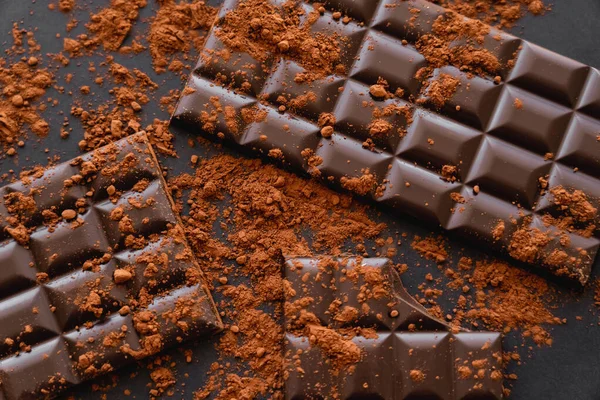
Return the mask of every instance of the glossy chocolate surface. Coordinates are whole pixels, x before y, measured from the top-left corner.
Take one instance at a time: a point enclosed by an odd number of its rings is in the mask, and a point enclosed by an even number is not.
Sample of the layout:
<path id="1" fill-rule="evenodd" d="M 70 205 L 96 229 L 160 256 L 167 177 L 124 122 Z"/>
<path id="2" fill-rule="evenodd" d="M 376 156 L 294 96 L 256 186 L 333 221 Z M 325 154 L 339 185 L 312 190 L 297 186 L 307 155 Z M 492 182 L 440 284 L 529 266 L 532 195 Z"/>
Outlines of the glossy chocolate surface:
<path id="1" fill-rule="evenodd" d="M 512 235 L 518 227 L 538 228 L 544 232 L 553 232 L 540 218 L 545 214 L 562 214 L 550 195 L 541 191 L 539 178 L 547 178 L 549 186 L 584 191 L 596 208 L 600 198 L 600 72 L 594 69 L 492 28 L 481 44 L 501 61 L 500 83 L 494 81 L 495 76 L 472 76 L 453 66 L 446 66 L 435 71 L 430 80 L 443 73 L 456 77 L 462 85 L 440 110 L 421 94 L 422 83 L 414 75 L 428 63 L 414 46 L 420 36 L 430 32 L 432 23 L 445 10 L 424 0 L 397 1 L 391 0 L 369 1 L 338 0 L 327 2 L 327 11 L 312 28 L 327 34 L 338 33 L 348 38 L 343 59 L 347 74 L 329 76 L 308 84 L 296 84 L 293 77 L 304 69 L 296 62 L 273 55 L 260 62 L 241 52 L 231 51 L 227 60 L 212 56 L 226 47 L 217 36 L 218 23 L 206 40 L 205 49 L 187 85 L 195 91 L 182 97 L 173 117 L 173 128 L 234 144 L 250 153 L 267 157 L 271 149 L 279 149 L 284 154 L 282 164 L 300 171 L 312 171 L 305 158 L 306 148 L 323 160 L 317 167 L 325 182 L 360 176 L 368 168 L 384 191 L 373 190 L 366 196 L 398 213 L 408 213 L 419 219 L 476 240 L 507 254 Z M 600 243 L 600 231 L 596 229 L 586 238 L 576 232 L 564 232 L 562 240 L 557 235 L 542 249 L 541 256 L 524 262 L 544 267 L 557 274 L 586 284 Z M 392 125 L 406 128 L 406 135 L 374 139 L 374 151 L 363 148 L 371 117 L 371 110 L 362 103 L 374 101 L 379 108 L 389 104 L 406 105 L 411 98 L 413 121 L 409 124 L 396 115 Z M 259 122 L 246 122 L 239 117 L 235 129 L 226 123 L 223 113 L 216 116 L 215 129 L 205 130 L 201 121 L 201 113 L 214 111 L 210 98 L 217 97 L 223 107 L 231 107 L 239 114 L 245 108 L 256 107 L 267 112 L 267 118 Z M 300 109 L 279 112 L 277 98 L 281 95 L 294 97 L 309 91 L 316 95 L 316 101 Z M 376 83 L 378 76 L 388 80 L 390 93 L 402 88 L 405 96 L 384 101 L 374 100 L 369 94 L 369 86 Z M 336 116 L 335 133 L 329 139 L 320 136 L 316 118 L 323 112 L 331 112 Z M 447 164 L 458 166 L 457 180 L 451 183 L 441 178 L 441 168 Z M 545 261 L 556 250 L 566 253 L 566 262 L 557 265 Z M 347 23 L 333 19 L 332 10 L 339 10 L 354 19 Z M 226 1 L 219 14 L 221 18 L 236 6 L 237 0 Z M 494 237 L 492 230 L 501 222 L 507 227 L 501 238 Z M 467 202 L 461 205 L 449 195 L 459 192 Z M 245 93 L 235 90 L 243 82 L 249 82 L 250 90 Z M 517 51 L 519 56 L 511 69 L 508 62 Z M 515 98 L 522 101 L 523 108 L 515 108 Z M 305 4 L 308 13 L 312 6 Z"/>

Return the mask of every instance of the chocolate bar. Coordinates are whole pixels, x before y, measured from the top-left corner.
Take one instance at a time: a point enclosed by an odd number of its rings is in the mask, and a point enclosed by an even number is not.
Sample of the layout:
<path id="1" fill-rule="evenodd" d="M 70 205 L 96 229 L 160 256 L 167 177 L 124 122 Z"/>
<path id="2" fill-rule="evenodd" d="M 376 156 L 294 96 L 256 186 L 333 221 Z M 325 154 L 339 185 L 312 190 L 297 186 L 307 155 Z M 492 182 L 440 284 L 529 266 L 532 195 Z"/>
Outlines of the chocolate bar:
<path id="1" fill-rule="evenodd" d="M 442 321 L 432 317 L 403 287 L 389 260 L 384 258 L 325 258 L 319 259 L 300 258 L 287 260 L 285 268 L 285 313 L 286 335 L 285 343 L 286 367 L 285 395 L 287 399 L 318 398 L 440 399 L 499 399 L 503 397 L 501 333 L 492 332 L 469 332 L 452 329 Z"/>
<path id="2" fill-rule="evenodd" d="M 472 41 L 459 35 L 448 43 L 447 52 L 460 51 L 493 56 L 494 64 L 483 71 L 476 57 L 474 66 L 450 61 L 438 66 L 419 51 L 424 39 L 435 40 L 433 26 L 442 18 L 466 23 L 470 21 L 424 0 L 328 1 L 317 10 L 310 4 L 301 3 L 303 23 L 310 23 L 312 33 L 342 38 L 342 54 L 336 73 L 306 81 L 306 70 L 298 61 L 281 53 L 266 54 L 259 60 L 240 49 L 227 47 L 219 33 L 227 15 L 245 0 L 226 1 L 173 116 L 171 125 L 175 132 L 197 134 L 234 145 L 249 154 L 260 155 L 283 166 L 307 173 L 364 196 L 396 213 L 408 213 L 418 219 L 476 240 L 529 265 L 542 266 L 555 274 L 586 284 L 600 243 L 598 211 L 600 195 L 600 75 L 599 71 L 492 28 Z M 433 92 L 444 80 L 453 85 L 447 98 L 437 98 Z M 582 200 L 578 204 L 566 202 L 560 193 Z M 582 214 L 576 210 L 581 204 L 588 210 Z"/>
<path id="3" fill-rule="evenodd" d="M 172 205 L 162 174 L 146 136 L 142 133 L 131 136 L 65 163 L 30 173 L 21 180 L 1 188 L 0 217 L 0 398 L 12 399 L 53 397 L 71 386 L 104 373 L 114 371 L 125 364 L 154 354 L 185 339 L 216 331 L 223 326 Z"/>

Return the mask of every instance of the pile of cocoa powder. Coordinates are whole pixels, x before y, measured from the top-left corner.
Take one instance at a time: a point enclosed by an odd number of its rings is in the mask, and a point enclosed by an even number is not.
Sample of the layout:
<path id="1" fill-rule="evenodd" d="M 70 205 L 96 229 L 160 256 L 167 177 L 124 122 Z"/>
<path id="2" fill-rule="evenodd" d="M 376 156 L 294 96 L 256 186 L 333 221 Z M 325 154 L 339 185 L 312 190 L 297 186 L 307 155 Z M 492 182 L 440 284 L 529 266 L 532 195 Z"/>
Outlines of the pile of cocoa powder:
<path id="1" fill-rule="evenodd" d="M 0 141 L 1 151 L 10 156 L 16 154 L 16 149 L 24 146 L 27 137 L 26 129 L 36 135 L 43 136 L 47 135 L 49 130 L 48 122 L 40 114 L 47 108 L 47 104 L 43 102 L 46 91 L 54 81 L 54 75 L 41 65 L 40 48 L 35 39 L 34 32 L 19 28 L 18 24 L 14 24 L 12 32 L 13 46 L 5 52 L 15 62 L 11 63 L 5 59 L 0 57 L 0 86 L 2 90 L 0 100 Z"/>
<path id="2" fill-rule="evenodd" d="M 222 155 L 207 159 L 192 158 L 193 173 L 170 177 L 169 183 L 185 225 L 187 237 L 214 293 L 223 300 L 217 304 L 227 325 L 217 344 L 219 357 L 202 387 L 193 387 L 196 398 L 251 398 L 261 395 L 279 397 L 284 383 L 281 373 L 283 328 L 280 324 L 283 295 L 281 266 L 284 255 L 353 254 L 394 256 L 403 237 L 377 221 L 370 208 L 356 201 L 351 195 L 334 192 L 316 183 L 254 160 Z M 76 94 L 70 113 L 85 127 L 82 133 L 66 125 L 61 136 L 77 141 L 82 152 L 93 149 L 143 129 L 148 132 L 155 148 L 166 156 L 177 156 L 166 118 L 149 118 L 144 109 L 156 104 L 171 108 L 179 95 L 178 91 L 159 98 L 155 93 L 162 83 L 149 75 L 151 71 L 131 69 L 117 62 L 115 57 L 148 52 L 152 58 L 154 72 L 184 78 L 195 64 L 195 55 L 215 17 L 217 10 L 201 1 L 183 2 L 164 0 L 149 5 L 145 0 L 113 0 L 102 10 L 91 10 L 85 33 L 56 39 L 63 41 L 63 52 L 47 58 L 35 42 L 33 31 L 13 30 L 14 46 L 0 66 L 0 83 L 4 92 L 0 102 L 0 140 L 9 156 L 28 141 L 27 128 L 37 135 L 47 134 L 47 122 L 43 119 L 45 91 L 60 74 L 71 80 L 60 68 L 71 63 L 87 63 L 87 57 L 101 55 L 105 61 L 87 67 L 93 83 L 79 88 L 67 87 Z M 498 261 L 450 260 L 444 239 L 415 239 L 415 250 L 438 262 L 448 280 L 448 290 L 462 291 L 451 319 L 454 324 L 505 331 L 517 329 L 540 345 L 552 344 L 546 325 L 562 323 L 552 312 L 552 287 L 538 276 Z M 345 73 L 340 63 L 344 48 L 344 37 L 313 34 L 309 28 L 321 11 L 308 15 L 306 25 L 300 24 L 301 11 L 292 1 L 279 8 L 264 0 L 247 0 L 246 6 L 228 13 L 218 37 L 234 51 L 245 51 L 258 57 L 267 52 L 293 59 L 309 71 L 296 79 L 308 82 L 333 72 Z M 474 56 L 467 50 L 489 32 L 488 26 L 474 21 L 464 22 L 457 14 L 448 14 L 435 22 L 436 35 L 419 39 L 417 48 L 433 66 L 463 66 L 474 74 L 495 75 L 501 63 L 490 53 L 482 49 Z M 492 24 L 509 26 L 527 9 L 536 15 L 546 9 L 540 1 L 514 0 L 501 5 L 494 1 L 443 0 L 442 5 Z M 159 357 L 149 364 L 153 383 L 151 397 L 170 392 L 176 383 L 168 357 Z M 440 108 L 453 96 L 459 85 L 452 77 L 442 75 L 427 85 L 424 94 Z M 411 110 L 381 110 L 372 102 L 372 136 L 403 132 L 382 122 L 391 113 L 400 113 L 409 119 Z M 360 178 L 349 178 L 341 185 L 360 194 L 374 188 L 368 170 Z M 581 197 L 570 192 L 567 197 L 559 195 L 556 200 L 577 218 L 582 214 Z M 75 0 L 62 0 L 48 8 L 69 14 L 87 6 Z M 140 11 L 155 6 L 148 30 L 136 35 Z M 374 98 L 403 97 L 404 92 L 388 93 L 384 76 L 371 93 Z M 437 288 L 419 298 L 437 316 L 446 317 L 430 300 L 447 289 Z M 91 99 L 95 86 L 110 86 L 110 99 Z M 311 96 L 282 103 L 282 107 L 304 107 Z M 450 42 L 459 37 L 469 45 L 450 49 Z M 334 124 L 324 116 L 322 135 Z M 433 70 L 420 71 L 419 79 L 430 79 Z M 403 272 L 416 266 L 399 264 L 398 269 Z M 73 17 L 67 26 L 68 33 L 76 24 Z M 449 35 L 443 32 L 447 25 L 454 27 Z M 52 73 L 42 67 L 52 65 Z M 336 13 L 339 20 L 349 17 Z M 567 222 L 564 229 L 575 229 Z"/>
<path id="3" fill-rule="evenodd" d="M 170 185 L 175 198 L 190 206 L 189 216 L 183 216 L 187 235 L 196 253 L 201 267 L 215 286 L 214 291 L 223 295 L 225 300 L 216 304 L 228 322 L 227 330 L 220 340 L 219 348 L 222 361 L 217 362 L 205 387 L 195 394 L 198 399 L 216 393 L 218 398 L 232 398 L 247 392 L 252 397 L 258 394 L 280 395 L 283 383 L 281 372 L 283 361 L 283 327 L 278 323 L 282 310 L 283 292 L 282 263 L 285 256 L 312 256 L 319 253 L 337 254 L 344 250 L 362 254 L 365 250 L 365 240 L 377 238 L 386 227 L 371 220 L 367 214 L 367 208 L 353 200 L 351 196 L 338 194 L 313 181 L 307 180 L 256 160 L 246 160 L 224 155 L 197 162 L 195 175 L 182 175 L 170 180 Z M 242 365 L 228 369 L 226 361 L 230 355 L 250 365 L 250 373 L 233 380 L 232 376 L 237 373 L 242 374 Z M 273 316 L 262 311 L 266 304 L 273 305 L 275 312 Z M 221 220 L 221 235 L 215 235 L 213 225 Z M 217 205 L 227 196 L 229 206 L 222 210 Z M 239 277 L 246 277 L 245 282 L 237 285 L 230 283 L 238 281 Z M 350 238 L 354 244 L 349 247 L 344 243 Z M 189 196 L 182 195 L 189 189 Z"/>

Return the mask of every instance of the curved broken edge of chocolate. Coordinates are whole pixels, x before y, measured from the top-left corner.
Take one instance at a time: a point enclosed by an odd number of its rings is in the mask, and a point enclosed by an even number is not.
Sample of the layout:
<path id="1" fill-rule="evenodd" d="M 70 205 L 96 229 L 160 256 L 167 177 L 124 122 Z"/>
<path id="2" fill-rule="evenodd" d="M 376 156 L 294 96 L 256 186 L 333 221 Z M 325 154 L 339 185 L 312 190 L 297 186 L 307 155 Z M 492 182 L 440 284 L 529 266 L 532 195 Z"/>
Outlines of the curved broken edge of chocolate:
<path id="1" fill-rule="evenodd" d="M 111 372 L 124 365 L 155 354 L 186 339 L 221 330 L 223 326 L 201 271 L 188 244 L 158 163 L 145 133 L 141 132 L 66 162 L 36 172 L 0 189 L 0 340 L 0 395 L 10 399 L 39 396 L 54 397 L 70 387 L 93 377 Z"/>
<path id="2" fill-rule="evenodd" d="M 402 281 L 400 274 L 393 268 L 391 260 L 387 259 L 387 263 L 386 272 L 389 277 L 390 275 L 393 294 L 398 300 L 405 303 L 416 311 L 422 314 L 424 318 L 426 317 L 450 330 L 456 330 L 457 328 L 452 326 L 442 319 L 435 317 L 407 291 Z M 470 330 L 462 328 L 458 328 L 461 331 L 470 332 Z"/>
<path id="3" fill-rule="evenodd" d="M 462 83 L 441 109 L 421 95 L 415 74 L 429 64 L 415 46 L 420 37 L 429 34 L 436 19 L 446 13 L 445 9 L 423 0 L 404 1 L 384 0 L 367 4 L 339 0 L 329 5 L 312 29 L 320 34 L 339 33 L 348 38 L 349 55 L 342 58 L 349 74 L 332 75 L 308 84 L 298 84 L 293 77 L 306 72 L 296 61 L 271 55 L 260 61 L 237 49 L 228 49 L 213 26 L 204 49 L 173 114 L 172 126 L 176 132 L 201 134 L 212 140 L 229 142 L 241 150 L 298 171 L 321 176 L 327 184 L 332 177 L 337 187 L 354 188 L 377 204 L 481 242 L 528 265 L 541 266 L 556 275 L 586 284 L 600 244 L 600 229 L 585 237 L 576 230 L 558 229 L 544 223 L 544 215 L 564 215 L 549 194 L 541 195 L 539 177 L 553 185 L 582 190 L 597 203 L 600 198 L 600 164 L 594 152 L 600 127 L 600 72 L 577 62 L 492 28 L 479 46 L 502 62 L 498 82 L 495 76 L 472 76 L 453 65 L 439 68 L 430 79 L 434 81 L 442 74 L 454 77 Z M 373 100 L 368 89 L 381 77 L 389 83 L 388 93 L 403 89 L 403 97 L 373 102 L 379 107 L 411 105 L 414 111 L 410 125 L 398 115 L 391 119 L 406 131 L 403 139 L 392 135 L 371 139 L 374 152 L 364 148 L 372 117 L 361 104 Z M 304 95 L 310 90 L 317 99 L 303 108 L 279 112 L 277 99 Z M 317 119 L 322 112 L 334 114 L 333 132 L 323 136 Z M 254 108 L 267 116 L 264 120 L 244 121 L 243 112 Z M 454 182 L 440 173 L 447 164 L 458 168 Z M 348 23 L 332 18 L 331 6 L 351 16 Z M 229 0 L 219 14 L 220 22 L 240 1 Z M 226 60 L 219 56 L 221 50 L 228 50 Z M 366 183 L 372 183 L 371 190 L 362 191 Z M 459 46 L 467 39 L 460 38 L 453 43 Z M 312 5 L 302 4 L 308 15 Z"/>
<path id="4" fill-rule="evenodd" d="M 461 331 L 430 315 L 404 288 L 388 258 L 334 257 L 323 256 L 319 258 L 287 258 L 285 265 L 286 290 L 285 323 L 286 328 L 285 351 L 287 362 L 284 368 L 285 390 L 286 399 L 339 397 L 344 398 L 362 398 L 366 396 L 382 399 L 434 399 L 444 400 L 469 399 L 499 399 L 503 397 L 502 376 L 502 334 L 497 332 L 471 332 Z M 392 281 L 390 285 L 381 285 L 383 276 Z M 381 288 L 388 287 L 388 296 L 382 296 Z M 399 300 L 395 305 L 389 298 Z"/>
<path id="5" fill-rule="evenodd" d="M 194 265 L 203 277 L 202 284 L 204 292 L 209 293 L 208 299 L 209 298 L 213 313 L 216 318 L 217 331 L 221 331 L 224 327 L 220 314 L 212 297 L 210 294 L 210 290 L 206 284 L 206 277 L 203 271 L 200 267 L 195 257 L 192 257 Z M 171 208 L 177 220 L 180 227 L 184 226 L 183 222 L 173 199 L 170 194 L 166 191 Z M 145 142 L 147 143 L 149 150 L 156 164 L 160 170 L 160 163 L 156 154 L 145 131 L 141 131 L 139 134 L 143 134 Z M 168 185 L 163 174 L 160 174 L 160 179 L 164 188 L 168 188 Z M 191 247 L 185 233 L 183 233 L 182 237 L 185 242 L 187 247 L 191 249 Z"/>
<path id="6" fill-rule="evenodd" d="M 334 257 L 330 256 L 322 256 L 322 258 L 298 257 L 290 254 L 284 255 L 286 266 L 299 260 L 302 264 L 314 262 L 319 262 L 319 260 L 332 259 L 340 260 L 347 264 L 362 264 L 364 263 L 357 263 L 358 260 L 365 260 L 364 265 L 371 266 L 378 266 L 381 270 L 383 275 L 389 278 L 389 289 L 388 294 L 417 313 L 424 319 L 430 320 L 433 324 L 422 324 L 428 326 L 429 329 L 433 329 L 437 323 L 441 329 L 448 330 L 459 330 L 465 332 L 471 332 L 471 330 L 465 328 L 452 326 L 445 321 L 429 313 L 425 307 L 420 303 L 408 292 L 403 283 L 400 275 L 395 269 L 391 260 L 384 257 L 364 257 L 343 253 Z"/>

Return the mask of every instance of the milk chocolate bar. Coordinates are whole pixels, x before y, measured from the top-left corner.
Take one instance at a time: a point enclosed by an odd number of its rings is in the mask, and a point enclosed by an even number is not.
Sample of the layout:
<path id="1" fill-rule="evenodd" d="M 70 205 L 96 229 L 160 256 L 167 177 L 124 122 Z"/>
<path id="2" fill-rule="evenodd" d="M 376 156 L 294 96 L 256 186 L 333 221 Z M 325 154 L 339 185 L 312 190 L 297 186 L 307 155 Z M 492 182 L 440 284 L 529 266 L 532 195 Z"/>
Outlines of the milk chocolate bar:
<path id="1" fill-rule="evenodd" d="M 311 23 L 312 33 L 342 38 L 340 64 L 333 74 L 306 81 L 311 72 L 283 52 L 267 54 L 259 61 L 240 49 L 227 47 L 219 33 L 227 15 L 245 0 L 226 1 L 172 118 L 173 130 L 200 135 L 235 145 L 249 154 L 258 155 L 363 195 L 398 214 L 407 213 L 418 219 L 474 239 L 529 265 L 542 266 L 555 274 L 586 284 L 600 243 L 598 210 L 600 195 L 600 75 L 599 71 L 492 28 L 472 40 L 458 34 L 447 46 L 448 54 L 475 54 L 467 66 L 451 60 L 443 65 L 434 64 L 420 48 L 426 39 L 431 43 L 436 40 L 435 23 L 442 20 L 472 22 L 424 0 L 330 1 L 315 6 L 301 2 L 303 23 Z M 443 82 L 450 82 L 450 95 L 441 99 L 434 94 L 434 88 L 445 87 Z M 485 59 L 481 54 L 493 57 L 494 65 L 482 71 Z"/>
<path id="2" fill-rule="evenodd" d="M 114 371 L 125 364 L 154 354 L 183 340 L 220 329 L 221 322 L 175 212 L 158 164 L 144 133 L 131 136 L 65 163 L 33 172 L 0 189 L 0 397 L 7 399 L 54 397 L 69 387 L 96 376 Z"/>
<path id="3" fill-rule="evenodd" d="M 440 399 L 447 400 L 472 399 L 499 399 L 503 397 L 501 333 L 492 332 L 471 332 L 452 329 L 442 321 L 432 317 L 403 287 L 389 260 L 384 258 L 324 258 L 318 259 L 300 258 L 287 260 L 285 268 L 285 313 L 286 335 L 285 344 L 286 366 L 285 395 L 287 399 L 314 398 Z"/>

